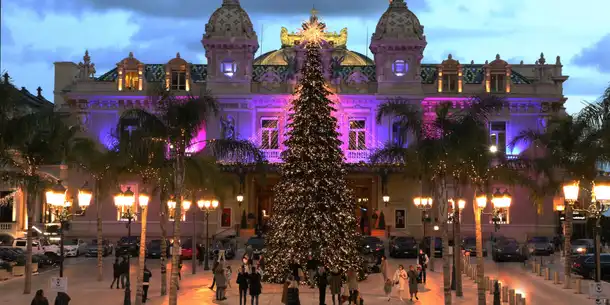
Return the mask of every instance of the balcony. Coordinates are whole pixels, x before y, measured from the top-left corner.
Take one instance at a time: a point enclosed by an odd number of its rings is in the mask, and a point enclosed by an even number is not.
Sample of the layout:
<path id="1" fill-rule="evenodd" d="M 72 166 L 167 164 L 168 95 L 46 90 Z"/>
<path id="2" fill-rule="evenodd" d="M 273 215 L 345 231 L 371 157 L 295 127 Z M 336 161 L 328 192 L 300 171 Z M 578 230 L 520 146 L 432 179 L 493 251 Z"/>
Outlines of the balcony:
<path id="1" fill-rule="evenodd" d="M 282 162 L 281 155 L 281 150 L 277 149 L 264 149 L 262 150 L 265 160 L 266 160 L 271 163 L 278 163 Z"/>
<path id="2" fill-rule="evenodd" d="M 346 156 L 346 162 L 349 163 L 368 162 L 369 160 L 370 154 L 370 150 L 366 149 L 368 150 L 347 150 L 345 154 Z"/>
<path id="3" fill-rule="evenodd" d="M 7 233 L 11 235 L 15 236 L 17 231 L 17 224 L 13 222 L 3 222 L 1 223 L 0 224 L 0 233 Z"/>

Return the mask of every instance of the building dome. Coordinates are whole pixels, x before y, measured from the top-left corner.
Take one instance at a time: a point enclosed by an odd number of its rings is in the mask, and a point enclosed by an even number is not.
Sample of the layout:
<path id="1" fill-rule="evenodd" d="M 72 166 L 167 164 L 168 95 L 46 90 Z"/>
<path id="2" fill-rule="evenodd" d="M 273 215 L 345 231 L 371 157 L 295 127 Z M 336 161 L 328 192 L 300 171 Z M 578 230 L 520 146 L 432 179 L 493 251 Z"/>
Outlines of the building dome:
<path id="1" fill-rule="evenodd" d="M 388 8 L 379 20 L 372 38 L 374 40 L 378 40 L 386 38 L 395 39 L 405 39 L 425 40 L 423 28 L 415 14 L 409 10 L 404 0 L 391 0 Z"/>
<path id="2" fill-rule="evenodd" d="M 253 26 L 248 14 L 246 12 L 240 5 L 239 0 L 223 0 L 221 7 L 216 10 L 211 16 L 205 27 L 205 38 L 216 37 L 231 37 L 240 38 L 257 39 Z"/>

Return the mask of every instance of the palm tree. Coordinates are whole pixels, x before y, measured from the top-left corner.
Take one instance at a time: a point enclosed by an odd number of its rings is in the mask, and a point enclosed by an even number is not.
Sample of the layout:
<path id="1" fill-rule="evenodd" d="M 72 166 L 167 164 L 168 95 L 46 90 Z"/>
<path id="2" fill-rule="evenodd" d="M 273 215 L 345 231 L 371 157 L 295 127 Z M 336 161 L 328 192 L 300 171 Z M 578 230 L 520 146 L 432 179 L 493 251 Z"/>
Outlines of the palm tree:
<path id="1" fill-rule="evenodd" d="M 173 165 L 171 186 L 172 194 L 176 200 L 175 215 L 181 215 L 181 201 L 185 191 L 184 185 L 185 179 L 185 165 L 191 148 L 197 141 L 196 137 L 199 131 L 205 126 L 208 119 L 218 115 L 219 107 L 217 100 L 207 91 L 198 97 L 189 96 L 185 101 L 175 98 L 171 92 L 160 87 L 153 89 L 150 99 L 152 103 L 157 106 L 156 112 L 152 113 L 142 109 L 131 109 L 124 112 L 119 120 L 117 127 L 117 133 L 122 137 L 133 136 L 133 131 L 129 131 L 128 126 L 135 126 L 138 142 L 149 144 L 159 143 L 169 148 L 169 158 Z M 222 140 L 205 140 L 208 151 L 220 158 L 235 158 L 239 157 L 258 161 L 262 159 L 260 151 L 250 142 L 227 139 Z M 169 304 L 173 305 L 177 303 L 178 277 L 181 221 L 178 216 L 174 222 L 174 238 L 170 287 Z M 136 145 L 137 150 L 144 149 L 147 145 Z M 139 286 L 136 301 L 138 302 L 141 289 Z M 143 266 L 140 266 L 139 274 L 143 274 Z M 155 158 L 161 158 L 157 154 Z"/>
<path id="2" fill-rule="evenodd" d="M 39 170 L 42 165 L 59 164 L 65 157 L 71 140 L 76 132 L 76 128 L 66 125 L 60 116 L 51 109 L 29 113 L 7 112 L 2 111 L 0 115 L 0 134 L 2 134 L 2 140 L 0 145 L 2 149 L 1 156 L 4 166 L 0 171 L 2 176 L 26 191 L 26 204 L 28 212 L 28 217 L 25 284 L 24 293 L 29 294 L 31 290 L 32 271 L 31 267 L 32 259 L 32 242 L 33 208 L 40 198 L 40 195 L 51 178 L 45 173 Z M 0 90 L 0 102 L 2 108 L 15 110 L 13 103 L 17 101 L 11 95 L 9 84 L 3 83 Z"/>

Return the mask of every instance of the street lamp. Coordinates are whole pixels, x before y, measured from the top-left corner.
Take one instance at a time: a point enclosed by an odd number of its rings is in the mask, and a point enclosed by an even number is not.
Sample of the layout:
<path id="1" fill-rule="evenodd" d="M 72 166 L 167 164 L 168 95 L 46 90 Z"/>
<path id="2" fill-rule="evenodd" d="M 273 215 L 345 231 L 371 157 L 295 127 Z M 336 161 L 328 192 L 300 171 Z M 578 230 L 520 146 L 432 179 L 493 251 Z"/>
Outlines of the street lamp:
<path id="1" fill-rule="evenodd" d="M 460 213 L 465 207 L 466 202 L 462 199 L 457 199 L 457 206 L 456 203 L 456 199 L 449 199 L 453 212 L 449 217 L 454 227 L 453 234 L 454 244 L 453 248 L 454 258 L 454 262 L 452 270 L 451 285 L 451 289 L 456 291 L 456 296 L 462 296 L 462 288 L 461 281 L 456 276 L 456 274 L 461 274 L 461 259 L 459 255 L 461 248 L 460 223 Z"/>
<path id="2" fill-rule="evenodd" d="M 204 261 L 204 270 L 210 270 L 209 263 L 209 252 L 210 254 L 209 247 L 209 213 L 214 210 L 218 207 L 219 203 L 216 199 L 211 200 L 199 200 L 197 203 L 198 208 L 205 213 L 206 231 L 206 243 Z"/>
<path id="3" fill-rule="evenodd" d="M 475 217 L 476 239 L 476 243 L 477 275 L 477 288 L 479 291 L 484 290 L 484 283 L 480 280 L 484 275 L 483 247 L 482 235 L 481 218 L 484 209 L 486 208 L 488 199 L 486 195 L 480 193 L 475 199 L 475 206 L 474 211 Z M 483 300 L 479 299 L 479 304 L 485 304 L 485 295 L 483 292 Z"/>
<path id="4" fill-rule="evenodd" d="M 390 200 L 390 196 L 386 194 L 382 196 L 382 200 L 383 200 L 385 206 L 387 206 Z"/>
<path id="5" fill-rule="evenodd" d="M 128 220 L 126 225 L 128 232 L 127 239 L 128 243 L 131 243 L 131 225 L 133 220 L 135 219 L 136 213 L 134 209 L 135 201 L 135 194 L 131 191 L 131 187 L 128 186 L 124 192 L 120 191 L 114 196 L 114 203 L 119 213 L 121 213 L 120 218 Z M 124 305 L 131 305 L 130 277 L 129 271 L 126 275 L 126 286 L 124 296 Z M 140 199 L 144 199 L 138 203 L 142 208 L 146 208 L 148 204 L 149 198 L 146 194 L 143 194 L 137 198 Z M 127 252 L 127 256 L 126 259 L 129 266 L 130 261 L 130 248 Z"/>
<path id="6" fill-rule="evenodd" d="M 73 203 L 67 197 L 67 189 L 62 185 L 61 181 L 57 181 L 57 183 L 50 189 L 45 192 L 45 198 L 50 210 L 54 213 L 56 218 L 60 223 L 60 277 L 63 277 L 64 249 L 64 229 L 74 214 L 69 211 Z M 78 192 L 78 204 L 81 210 L 85 210 L 89 207 L 92 197 L 92 193 L 86 181 L 85 183 Z"/>
<path id="7" fill-rule="evenodd" d="M 596 274 L 595 281 L 598 282 L 601 280 L 601 272 L 600 251 L 601 253 L 600 236 L 601 229 L 600 222 L 601 218 L 606 211 L 610 208 L 610 185 L 606 184 L 594 184 L 592 196 L 592 203 L 588 208 L 588 212 L 591 218 L 595 219 L 596 223 L 595 230 L 595 252 L 596 270 Z"/>
<path id="8" fill-rule="evenodd" d="M 241 193 L 239 193 L 236 197 L 236 199 L 239 205 L 240 208 L 242 204 L 242 203 L 244 200 L 244 195 Z"/>
<path id="9" fill-rule="evenodd" d="M 413 202 L 416 207 L 417 208 L 422 211 L 422 215 L 421 220 L 423 224 L 423 236 L 425 241 L 426 235 L 426 223 L 432 221 L 428 214 L 428 210 L 432 207 L 433 201 L 432 197 L 418 197 L 413 198 Z M 430 262 L 433 258 L 434 252 L 434 242 L 430 236 L 430 243 L 429 247 L 430 255 Z M 432 272 L 434 270 L 432 262 L 430 264 Z"/>

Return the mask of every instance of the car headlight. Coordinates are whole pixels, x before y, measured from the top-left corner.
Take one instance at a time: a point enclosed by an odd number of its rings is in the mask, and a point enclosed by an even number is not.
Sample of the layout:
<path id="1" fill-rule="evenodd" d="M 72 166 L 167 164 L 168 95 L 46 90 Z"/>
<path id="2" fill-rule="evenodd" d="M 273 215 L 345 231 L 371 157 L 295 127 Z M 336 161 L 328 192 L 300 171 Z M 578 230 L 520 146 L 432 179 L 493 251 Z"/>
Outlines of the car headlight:
<path id="1" fill-rule="evenodd" d="M 575 250 L 579 253 L 583 253 L 586 252 L 586 249 L 581 247 L 580 247 Z"/>

